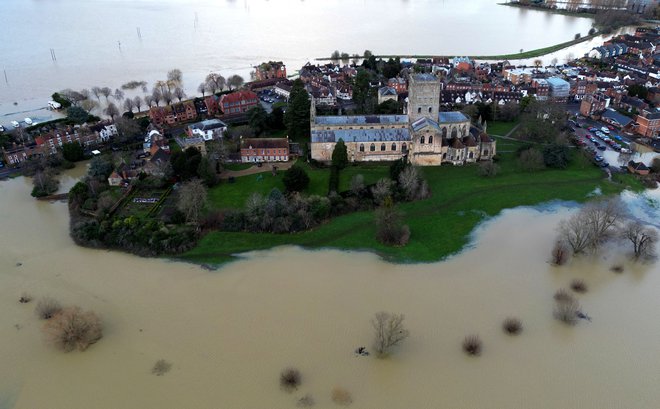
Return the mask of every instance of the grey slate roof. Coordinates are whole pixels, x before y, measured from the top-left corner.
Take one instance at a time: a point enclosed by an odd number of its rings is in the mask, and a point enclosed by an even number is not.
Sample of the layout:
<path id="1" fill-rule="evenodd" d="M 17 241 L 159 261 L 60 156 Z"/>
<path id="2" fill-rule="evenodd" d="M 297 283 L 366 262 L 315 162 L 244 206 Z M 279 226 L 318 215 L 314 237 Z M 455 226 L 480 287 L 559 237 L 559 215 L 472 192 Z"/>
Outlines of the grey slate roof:
<path id="1" fill-rule="evenodd" d="M 468 119 L 463 113 L 456 111 L 452 112 L 440 112 L 439 115 L 439 123 L 444 123 L 461 122 L 468 121 Z"/>
<path id="2" fill-rule="evenodd" d="M 420 118 L 411 124 L 411 126 L 414 132 L 416 132 L 427 127 L 431 127 L 436 129 L 440 129 L 439 128 L 438 124 L 434 121 L 425 117 L 421 118 Z"/>
<path id="3" fill-rule="evenodd" d="M 311 133 L 311 141 L 314 143 L 334 143 L 341 139 L 345 142 L 375 142 L 398 141 L 410 141 L 411 137 L 408 129 L 353 129 L 351 130 L 313 130 Z"/>
<path id="4" fill-rule="evenodd" d="M 413 77 L 415 81 L 437 81 L 437 77 L 431 74 L 427 73 L 421 73 L 419 74 L 413 74 L 412 77 Z"/>
<path id="5" fill-rule="evenodd" d="M 623 127 L 627 126 L 627 125 L 633 121 L 632 119 L 612 109 L 607 108 L 604 112 L 603 111 L 602 117 L 608 118 L 614 120 L 618 123 Z"/>
<path id="6" fill-rule="evenodd" d="M 316 117 L 316 125 L 358 125 L 381 124 L 398 124 L 403 125 L 408 123 L 408 115 L 368 115 L 364 116 L 322 116 Z"/>

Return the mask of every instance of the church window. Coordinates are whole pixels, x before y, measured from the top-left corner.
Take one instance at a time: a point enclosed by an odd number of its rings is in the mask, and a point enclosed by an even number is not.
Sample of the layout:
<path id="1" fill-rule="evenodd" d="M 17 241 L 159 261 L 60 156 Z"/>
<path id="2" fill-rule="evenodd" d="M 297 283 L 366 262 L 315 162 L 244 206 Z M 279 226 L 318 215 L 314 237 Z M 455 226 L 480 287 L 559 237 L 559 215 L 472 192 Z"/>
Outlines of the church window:
<path id="1" fill-rule="evenodd" d="M 364 144 L 360 144 L 359 149 L 360 152 L 364 152 L 365 150 Z"/>
<path id="2" fill-rule="evenodd" d="M 418 107 L 417 113 L 420 114 L 421 114 L 421 107 Z"/>
<path id="3" fill-rule="evenodd" d="M 456 128 L 452 128 L 451 134 L 451 138 L 456 138 L 458 135 L 457 130 Z"/>
<path id="4" fill-rule="evenodd" d="M 432 113 L 432 107 L 429 107 L 428 110 L 429 113 Z"/>
<path id="5" fill-rule="evenodd" d="M 485 151 L 484 149 L 484 155 L 488 155 L 489 153 L 490 152 L 486 149 Z"/>
<path id="6" fill-rule="evenodd" d="M 420 138 L 420 144 L 424 144 L 425 142 L 425 137 L 422 135 Z"/>
<path id="7" fill-rule="evenodd" d="M 444 152 L 442 158 L 445 159 L 446 159 L 447 155 L 446 151 L 445 154 Z"/>
<path id="8" fill-rule="evenodd" d="M 381 145 L 381 151 L 385 151 L 386 150 L 386 146 L 383 142 Z"/>
<path id="9" fill-rule="evenodd" d="M 370 146 L 370 151 L 373 152 L 375 151 L 375 144 L 372 143 Z"/>
<path id="10" fill-rule="evenodd" d="M 434 136 L 430 135 L 428 141 L 429 144 L 432 144 L 433 142 L 433 137 Z"/>
<path id="11" fill-rule="evenodd" d="M 408 144 L 404 143 L 402 145 L 402 152 L 405 152 L 403 153 L 407 152 L 407 145 Z"/>
<path id="12" fill-rule="evenodd" d="M 442 132 L 442 137 L 445 138 L 447 137 L 447 128 L 445 127 L 443 127 Z"/>
<path id="13" fill-rule="evenodd" d="M 472 151 L 470 152 L 469 153 L 468 158 L 472 159 L 474 155 Z"/>
<path id="14" fill-rule="evenodd" d="M 392 151 L 396 151 L 397 149 L 396 143 L 393 143 L 391 147 L 391 149 Z"/>

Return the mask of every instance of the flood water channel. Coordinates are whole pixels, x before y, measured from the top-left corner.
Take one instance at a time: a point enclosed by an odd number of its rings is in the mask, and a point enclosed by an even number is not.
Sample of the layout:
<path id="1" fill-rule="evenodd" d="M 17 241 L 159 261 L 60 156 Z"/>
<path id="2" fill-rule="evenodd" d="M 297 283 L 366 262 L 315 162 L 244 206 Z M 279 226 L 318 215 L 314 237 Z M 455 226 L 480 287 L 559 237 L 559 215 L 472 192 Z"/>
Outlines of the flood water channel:
<path id="1" fill-rule="evenodd" d="M 336 407 L 329 395 L 337 385 L 351 392 L 354 408 L 657 408 L 660 397 L 660 356 L 657 352 L 660 339 L 660 264 L 634 264 L 615 246 L 598 255 L 576 259 L 558 269 L 547 262 L 558 221 L 577 209 L 566 203 L 507 210 L 476 228 L 470 248 L 440 263 L 392 265 L 369 253 L 328 250 L 312 251 L 288 247 L 253 253 L 211 272 L 195 265 L 78 247 L 68 237 L 68 214 L 65 203 L 36 202 L 28 195 L 32 185 L 26 177 L 0 182 L 0 311 L 0 408 L 32 409 L 123 408 L 295 408 L 297 398 L 310 393 L 319 409 Z M 104 319 L 104 337 L 85 352 L 62 353 L 45 343 L 34 310 L 35 303 L 17 303 L 22 291 L 36 297 L 51 296 L 66 304 L 96 311 Z M 379 310 L 403 313 L 411 336 L 386 360 L 354 355 L 358 346 L 371 347 L 370 318 Z M 582 309 L 593 318 L 570 328 L 552 318 L 554 292 L 576 278 L 586 281 L 590 291 L 578 296 Z M 625 192 L 621 197 L 640 220 L 657 225 L 660 194 L 657 190 L 640 195 Z M 299 368 L 303 384 L 290 394 L 279 389 L 279 372 L 288 365 Z M 478 334 L 485 344 L 481 357 L 467 357 L 461 350 L 461 341 L 468 334 Z M 505 336 L 500 325 L 508 315 L 521 318 L 525 329 L 518 337 Z M 172 369 L 161 377 L 150 373 L 159 358 L 172 362 Z M 63 189 L 70 187 L 84 170 L 78 168 L 63 178 Z M 619 263 L 625 270 L 617 275 L 609 268 Z"/>

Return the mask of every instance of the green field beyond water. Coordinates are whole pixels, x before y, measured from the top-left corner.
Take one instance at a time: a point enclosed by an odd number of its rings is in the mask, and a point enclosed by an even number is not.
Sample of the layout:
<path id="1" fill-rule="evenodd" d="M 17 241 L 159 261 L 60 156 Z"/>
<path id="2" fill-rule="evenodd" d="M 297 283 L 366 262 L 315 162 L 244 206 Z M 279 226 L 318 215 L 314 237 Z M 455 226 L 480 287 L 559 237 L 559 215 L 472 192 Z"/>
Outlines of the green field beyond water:
<path id="1" fill-rule="evenodd" d="M 396 262 L 427 262 L 440 260 L 461 250 L 468 242 L 470 233 L 481 221 L 498 214 L 504 209 L 539 204 L 554 200 L 584 202 L 597 187 L 605 194 L 614 194 L 624 189 L 627 185 L 605 180 L 603 172 L 577 151 L 569 168 L 564 170 L 548 170 L 532 173 L 520 172 L 513 153 L 521 144 L 516 141 L 500 139 L 498 143 L 500 173 L 495 178 L 485 178 L 477 175 L 477 165 L 429 167 L 421 168 L 432 190 L 432 197 L 422 201 L 400 204 L 399 208 L 405 213 L 405 222 L 410 226 L 411 238 L 407 246 L 398 248 L 384 246 L 376 241 L 373 212 L 360 212 L 338 217 L 310 231 L 289 234 L 212 232 L 204 237 L 194 249 L 179 257 L 185 260 L 200 263 L 218 264 L 230 260 L 239 253 L 283 245 L 297 245 L 307 248 L 329 248 L 372 251 L 389 260 Z M 265 172 L 259 181 L 256 175 L 238 178 L 234 184 L 223 184 L 211 190 L 209 196 L 212 206 L 218 208 L 241 207 L 252 192 L 267 193 L 274 187 L 283 189 L 282 175 L 274 176 Z M 350 166 L 342 172 L 340 189 L 347 189 L 352 175 L 363 174 L 367 185 L 389 174 L 386 165 Z M 308 169 L 311 181 L 307 193 L 326 194 L 329 169 Z M 639 188 L 636 179 L 618 179 Z"/>

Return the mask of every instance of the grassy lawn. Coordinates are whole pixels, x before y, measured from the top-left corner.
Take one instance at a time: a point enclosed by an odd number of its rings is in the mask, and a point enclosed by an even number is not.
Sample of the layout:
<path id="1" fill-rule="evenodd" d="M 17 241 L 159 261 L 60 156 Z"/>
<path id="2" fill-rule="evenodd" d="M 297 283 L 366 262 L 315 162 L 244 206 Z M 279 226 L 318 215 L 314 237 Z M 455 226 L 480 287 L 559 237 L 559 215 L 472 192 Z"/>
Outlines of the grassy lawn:
<path id="1" fill-rule="evenodd" d="M 308 248 L 331 248 L 372 251 L 393 262 L 427 262 L 439 260 L 460 250 L 465 246 L 474 227 L 485 219 L 499 214 L 503 209 L 558 200 L 585 201 L 598 186 L 604 194 L 618 193 L 628 185 L 638 189 L 640 185 L 634 178 L 618 180 L 614 183 L 604 180 L 602 171 L 593 165 L 581 154 L 574 152 L 575 158 L 567 170 L 549 170 L 533 173 L 524 173 L 519 170 L 512 153 L 503 153 L 498 176 L 494 178 L 478 177 L 475 165 L 455 167 L 449 166 L 422 168 L 431 188 L 432 197 L 427 200 L 399 205 L 411 230 L 411 240 L 407 246 L 400 248 L 383 246 L 375 240 L 375 228 L 373 212 L 360 212 L 338 217 L 310 231 L 292 234 L 267 234 L 212 232 L 203 238 L 195 249 L 181 256 L 185 260 L 203 263 L 221 263 L 231 259 L 233 254 L 259 249 L 265 249 L 280 245 L 298 245 Z M 214 189 L 212 202 L 217 206 L 231 204 L 239 206 L 251 191 L 251 185 L 264 194 L 274 186 L 281 187 L 281 176 L 273 177 L 269 174 L 259 183 L 253 179 L 237 182 L 236 186 L 224 185 Z M 341 184 L 344 189 L 353 174 L 362 173 L 368 184 L 387 174 L 387 167 L 383 165 L 353 166 L 344 171 Z M 325 194 L 328 170 L 310 170 L 312 185 L 311 192 Z M 515 150 L 519 142 L 507 141 L 511 150 Z M 238 183 L 245 183 L 239 189 Z"/>
<path id="2" fill-rule="evenodd" d="M 209 190 L 209 201 L 212 207 L 220 209 L 235 208 L 241 208 L 252 193 L 259 193 L 266 196 L 274 187 L 285 191 L 284 184 L 282 180 L 284 172 L 280 170 L 275 177 L 269 170 L 263 173 L 236 178 L 233 184 L 225 182 Z M 389 166 L 382 164 L 364 164 L 366 165 L 349 166 L 340 173 L 340 190 L 349 190 L 351 180 L 355 175 L 362 174 L 366 184 L 374 183 L 381 178 L 389 175 Z M 328 189 L 330 170 L 326 168 L 320 169 L 310 167 L 307 163 L 300 161 L 297 163 L 306 170 L 310 178 L 310 184 L 305 193 L 326 196 Z"/>
<path id="3" fill-rule="evenodd" d="M 223 163 L 223 168 L 233 171 L 238 171 L 247 169 L 253 166 L 255 164 L 251 163 L 225 163 L 224 165 Z"/>
<path id="4" fill-rule="evenodd" d="M 490 135 L 506 136 L 514 127 L 518 125 L 519 121 L 515 120 L 510 122 L 496 121 L 491 122 L 487 124 L 487 130 Z M 499 141 L 498 146 L 499 148 Z"/>

